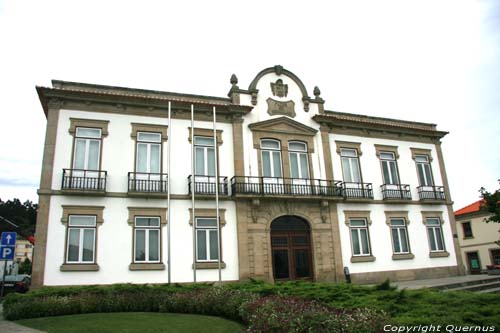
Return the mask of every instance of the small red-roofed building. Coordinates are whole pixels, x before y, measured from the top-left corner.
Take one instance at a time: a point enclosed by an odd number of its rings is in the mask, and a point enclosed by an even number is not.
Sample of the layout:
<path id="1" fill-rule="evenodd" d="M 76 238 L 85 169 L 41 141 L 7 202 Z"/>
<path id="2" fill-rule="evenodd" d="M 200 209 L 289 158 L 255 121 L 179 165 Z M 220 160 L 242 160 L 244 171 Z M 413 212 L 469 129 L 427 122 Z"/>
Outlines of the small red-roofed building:
<path id="1" fill-rule="evenodd" d="M 494 265 L 500 265 L 500 248 L 495 242 L 499 240 L 500 226 L 498 223 L 487 223 L 483 220 L 492 214 L 482 208 L 483 200 L 479 200 L 454 212 L 457 226 L 457 234 L 462 254 L 463 263 L 467 270 L 467 274 L 478 274 L 487 270 L 487 266 Z"/>

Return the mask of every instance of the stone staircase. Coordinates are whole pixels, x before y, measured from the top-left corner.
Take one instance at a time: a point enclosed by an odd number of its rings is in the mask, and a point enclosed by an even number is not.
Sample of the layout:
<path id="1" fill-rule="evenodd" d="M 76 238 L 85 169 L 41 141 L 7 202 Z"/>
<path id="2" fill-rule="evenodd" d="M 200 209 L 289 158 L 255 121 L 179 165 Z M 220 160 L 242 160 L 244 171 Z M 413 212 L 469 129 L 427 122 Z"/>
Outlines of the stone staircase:
<path id="1" fill-rule="evenodd" d="M 467 291 L 481 293 L 500 293 L 500 276 L 484 276 L 484 278 L 477 279 L 473 280 L 447 284 L 437 285 L 430 288 L 431 289 L 446 291 Z"/>

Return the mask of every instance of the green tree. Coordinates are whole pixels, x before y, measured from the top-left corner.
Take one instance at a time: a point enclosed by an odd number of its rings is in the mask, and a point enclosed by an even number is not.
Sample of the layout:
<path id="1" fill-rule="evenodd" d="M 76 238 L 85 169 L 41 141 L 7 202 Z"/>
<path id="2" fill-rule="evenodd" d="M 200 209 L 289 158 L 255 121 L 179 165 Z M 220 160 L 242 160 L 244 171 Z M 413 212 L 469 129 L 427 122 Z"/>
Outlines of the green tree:
<path id="1" fill-rule="evenodd" d="M 26 274 L 31 275 L 32 268 L 32 264 L 29 258 L 27 258 L 19 265 L 19 269 L 18 274 Z"/>
<path id="2" fill-rule="evenodd" d="M 23 203 L 18 199 L 3 201 L 0 198 L 0 217 L 7 219 L 19 226 L 19 228 L 14 228 L 3 221 L 0 221 L 0 232 L 5 231 L 14 231 L 24 238 L 34 235 L 36 222 L 36 217 L 38 205 L 28 200 Z"/>
<path id="3" fill-rule="evenodd" d="M 494 193 L 488 192 L 483 186 L 479 191 L 483 200 L 482 209 L 493 214 L 484 220 L 487 223 L 500 223 L 500 189 L 497 189 Z M 495 243 L 500 246 L 500 240 Z M 500 179 L 499 182 L 500 185 Z"/>

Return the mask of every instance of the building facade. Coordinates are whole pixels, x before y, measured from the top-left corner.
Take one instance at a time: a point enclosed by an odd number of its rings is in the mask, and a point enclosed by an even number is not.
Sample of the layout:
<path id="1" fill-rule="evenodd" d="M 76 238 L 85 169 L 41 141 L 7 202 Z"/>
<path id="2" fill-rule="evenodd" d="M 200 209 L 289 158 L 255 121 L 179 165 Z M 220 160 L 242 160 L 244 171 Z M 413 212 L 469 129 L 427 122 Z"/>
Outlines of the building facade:
<path id="1" fill-rule="evenodd" d="M 202 96 L 59 81 L 37 89 L 47 120 L 47 125 L 39 200 L 33 280 L 34 285 L 103 284 L 110 283 L 168 283 L 167 265 L 171 265 L 171 282 L 192 282 L 195 267 L 198 281 L 216 281 L 218 277 L 218 244 L 221 250 L 222 281 L 256 278 L 271 281 L 295 279 L 322 281 L 344 281 L 344 267 L 348 268 L 354 282 L 369 282 L 455 275 L 462 273 L 453 212 L 440 141 L 446 133 L 429 124 L 328 111 L 317 86 L 312 97 L 296 75 L 279 65 L 261 70 L 246 89 L 240 88 L 236 76 L 232 76 L 228 97 Z M 219 208 L 220 234 L 217 230 L 215 188 L 220 192 Z M 171 239 L 169 264 L 166 241 L 168 228 Z M 215 138 L 211 118 L 215 108 L 217 120 Z M 168 105 L 171 105 L 171 124 L 168 130 Z M 191 150 L 194 154 L 194 177 L 191 171 Z M 171 164 L 170 175 L 165 174 L 169 155 Z M 195 191 L 195 208 L 193 213 L 191 193 Z M 171 201 L 167 208 L 168 181 Z M 191 126 L 191 108 L 194 113 L 194 126 Z"/>
<path id="2" fill-rule="evenodd" d="M 500 226 L 496 223 L 487 223 L 483 221 L 492 214 L 484 210 L 481 206 L 482 201 L 480 200 L 460 209 L 455 212 L 455 216 L 457 227 L 457 231 L 461 254 L 467 274 L 478 274 L 486 270 L 488 265 L 500 265 L 500 248 L 495 242 L 499 240 L 500 232 Z"/>
<path id="3" fill-rule="evenodd" d="M 16 241 L 14 261 L 18 262 L 22 262 L 28 259 L 32 262 L 33 256 L 33 246 L 31 242 L 27 240 L 21 239 L 17 239 Z"/>

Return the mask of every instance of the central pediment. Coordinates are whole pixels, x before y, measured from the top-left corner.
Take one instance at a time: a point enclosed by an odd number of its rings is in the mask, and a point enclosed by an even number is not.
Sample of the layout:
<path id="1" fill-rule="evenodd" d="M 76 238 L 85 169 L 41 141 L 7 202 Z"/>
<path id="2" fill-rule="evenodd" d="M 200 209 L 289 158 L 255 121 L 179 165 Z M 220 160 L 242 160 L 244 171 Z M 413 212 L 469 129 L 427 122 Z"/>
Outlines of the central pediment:
<path id="1" fill-rule="evenodd" d="M 317 132 L 317 130 L 289 118 L 285 117 L 281 117 L 277 118 L 271 119 L 251 124 L 249 126 L 250 129 L 255 132 L 266 132 L 271 133 L 290 134 L 310 136 L 314 136 Z"/>

